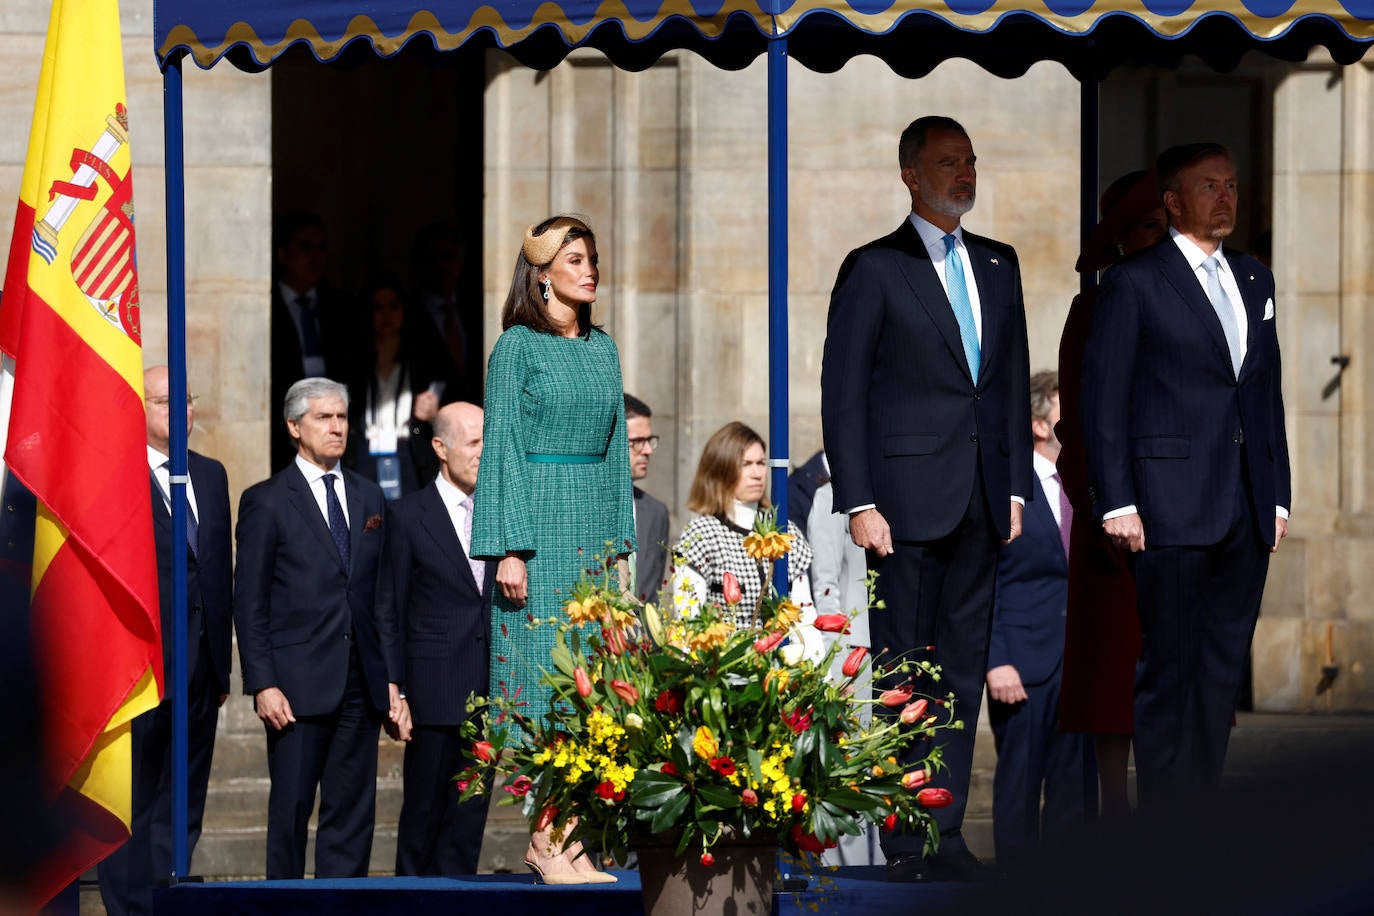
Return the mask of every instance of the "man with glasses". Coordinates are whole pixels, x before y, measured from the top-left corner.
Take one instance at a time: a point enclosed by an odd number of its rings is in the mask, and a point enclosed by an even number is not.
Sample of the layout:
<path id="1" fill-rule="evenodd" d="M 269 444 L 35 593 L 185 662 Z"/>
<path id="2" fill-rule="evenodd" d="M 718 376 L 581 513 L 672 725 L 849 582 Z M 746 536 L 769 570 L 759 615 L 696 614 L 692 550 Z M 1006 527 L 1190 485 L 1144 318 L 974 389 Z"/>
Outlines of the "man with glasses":
<path id="1" fill-rule="evenodd" d="M 636 538 L 639 549 L 631 558 L 631 589 L 636 596 L 644 600 L 656 599 L 666 577 L 668 525 L 669 520 L 667 506 L 636 485 L 633 489 Z M 632 480 L 637 482 L 647 477 L 650 460 L 659 443 L 659 437 L 652 432 L 651 410 L 645 402 L 627 393 L 624 397 Z"/>
<path id="2" fill-rule="evenodd" d="M 105 909 L 114 916 L 152 913 L 153 884 L 172 875 L 172 764 L 171 751 L 174 691 L 173 677 L 172 532 L 169 446 L 171 409 L 167 366 L 146 369 L 144 378 L 147 443 L 159 587 L 165 685 L 163 700 L 157 707 L 135 718 L 131 724 L 133 808 L 130 840 L 99 865 L 98 874 Z M 188 480 L 186 490 L 188 781 L 187 804 L 188 853 L 193 852 L 200 833 L 209 780 L 218 712 L 229 693 L 232 616 L 232 575 L 230 509 L 226 471 L 220 462 L 188 450 Z M 193 396 L 185 404 L 188 436 L 194 427 Z"/>

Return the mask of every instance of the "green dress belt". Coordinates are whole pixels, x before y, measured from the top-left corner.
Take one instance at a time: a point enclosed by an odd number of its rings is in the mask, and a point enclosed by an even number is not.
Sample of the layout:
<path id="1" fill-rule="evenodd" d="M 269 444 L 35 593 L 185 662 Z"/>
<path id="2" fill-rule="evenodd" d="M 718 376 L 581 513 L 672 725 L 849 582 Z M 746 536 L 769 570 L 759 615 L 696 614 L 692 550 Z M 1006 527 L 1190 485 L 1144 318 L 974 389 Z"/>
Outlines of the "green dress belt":
<path id="1" fill-rule="evenodd" d="M 534 463 L 571 464 L 586 464 L 601 463 L 604 459 L 605 455 L 571 454 L 525 453 L 527 461 Z"/>

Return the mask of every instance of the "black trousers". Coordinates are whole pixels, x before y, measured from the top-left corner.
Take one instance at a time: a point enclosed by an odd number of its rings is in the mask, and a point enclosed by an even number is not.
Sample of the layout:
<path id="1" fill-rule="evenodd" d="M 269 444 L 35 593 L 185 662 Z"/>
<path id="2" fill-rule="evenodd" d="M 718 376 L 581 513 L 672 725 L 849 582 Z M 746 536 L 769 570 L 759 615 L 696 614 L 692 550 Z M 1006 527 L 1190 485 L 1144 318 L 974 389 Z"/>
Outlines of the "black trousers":
<path id="1" fill-rule="evenodd" d="M 1067 838 L 1083 828 L 1090 811 L 1096 812 L 1096 773 L 1090 741 L 1083 735 L 1058 733 L 1060 673 L 1059 669 L 1043 684 L 1025 685 L 1027 700 L 1012 705 L 990 700 L 989 716 L 997 751 L 993 801 L 993 825 L 997 864 L 1009 865 L 1036 848 L 1042 839 Z"/>
<path id="2" fill-rule="evenodd" d="M 954 715 L 965 723 L 962 729 L 938 732 L 938 740 L 948 771 L 933 775 L 930 785 L 949 789 L 955 798 L 952 805 L 932 812 L 941 831 L 940 853 L 956 853 L 966 849 L 961 830 L 967 803 L 977 721 L 982 699 L 992 615 L 992 603 L 1000 538 L 993 527 L 980 473 L 963 519 L 949 535 L 931 542 L 895 542 L 893 554 L 881 559 L 869 552 L 869 568 L 877 571 L 876 596 L 887 606 L 868 615 L 876 668 L 904 656 L 919 660 L 927 658 L 943 668 L 940 683 L 921 676 L 914 684 L 917 692 L 941 698 L 952 691 L 956 701 Z M 881 833 L 880 841 L 886 858 L 922 853 L 924 837 L 894 831 Z M 928 750 L 924 742 L 915 742 L 902 758 L 905 765 L 924 757 Z M 875 681 L 875 694 L 905 678 Z M 1009 502 L 992 508 L 999 512 L 1009 512 Z M 934 712 L 948 718 L 940 707 L 930 707 Z M 896 715 L 900 708 L 885 712 Z"/>
<path id="3" fill-rule="evenodd" d="M 1135 699 L 1135 754 L 1140 804 L 1165 803 L 1179 795 L 1207 791 L 1220 785 L 1239 689 L 1257 619 L 1271 553 L 1247 500 L 1247 487 L 1238 487 L 1232 524 L 1222 542 L 1204 547 L 1148 547 L 1134 559 L 1142 639 L 1142 660 L 1138 670 Z"/>
<path id="4" fill-rule="evenodd" d="M 98 876 L 102 899 L 109 916 L 145 916 L 152 913 L 152 893 L 155 883 L 171 877 L 173 852 L 172 807 L 172 754 L 173 700 L 169 694 L 156 708 L 136 717 L 131 723 L 133 808 L 130 839 L 98 865 Z M 188 684 L 188 762 L 187 833 L 188 861 L 200 836 L 212 760 L 219 704 L 219 687 L 212 674 L 213 665 L 206 642 L 202 638 L 196 663 Z"/>
<path id="5" fill-rule="evenodd" d="M 405 749 L 403 766 L 404 794 L 398 829 L 396 875 L 433 876 L 476 874 L 487 816 L 489 796 L 479 796 L 460 805 L 454 777 L 467 763 L 459 726 L 416 726 Z"/>
<path id="6" fill-rule="evenodd" d="M 269 769 L 271 780 L 268 815 L 266 877 L 271 880 L 304 877 L 309 817 L 319 788 L 320 804 L 316 838 L 315 877 L 367 877 L 374 829 L 378 744 L 382 715 L 369 700 L 357 656 L 350 659 L 347 684 L 339 708 L 327 715 L 302 717 L 279 732 L 266 725 Z"/>

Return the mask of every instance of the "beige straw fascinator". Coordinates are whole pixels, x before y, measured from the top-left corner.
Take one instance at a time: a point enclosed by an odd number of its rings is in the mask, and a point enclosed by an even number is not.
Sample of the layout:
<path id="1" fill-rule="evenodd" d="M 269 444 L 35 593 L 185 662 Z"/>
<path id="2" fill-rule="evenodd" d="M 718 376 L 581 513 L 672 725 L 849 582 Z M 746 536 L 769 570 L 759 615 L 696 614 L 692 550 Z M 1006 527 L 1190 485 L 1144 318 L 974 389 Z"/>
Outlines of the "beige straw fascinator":
<path id="1" fill-rule="evenodd" d="M 534 266 L 541 267 L 551 263 L 561 248 L 567 231 L 573 228 L 590 231 L 583 221 L 571 216 L 559 216 L 547 225 L 542 233 L 534 234 L 538 224 L 528 227 L 524 236 L 522 248 L 526 260 Z"/>

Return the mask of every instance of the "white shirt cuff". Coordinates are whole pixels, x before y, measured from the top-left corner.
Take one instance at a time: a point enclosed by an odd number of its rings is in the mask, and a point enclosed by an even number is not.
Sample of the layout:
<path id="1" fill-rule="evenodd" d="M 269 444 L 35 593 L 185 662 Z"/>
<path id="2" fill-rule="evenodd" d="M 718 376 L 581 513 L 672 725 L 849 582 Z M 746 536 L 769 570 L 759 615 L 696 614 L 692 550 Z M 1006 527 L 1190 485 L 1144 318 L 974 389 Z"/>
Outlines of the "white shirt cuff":
<path id="1" fill-rule="evenodd" d="M 866 504 L 849 509 L 846 514 L 851 515 L 851 516 L 865 510 L 876 508 L 876 504 Z"/>
<path id="2" fill-rule="evenodd" d="M 1102 517 L 1103 522 L 1111 519 L 1137 513 L 1138 510 L 1134 503 L 1105 513 Z"/>
<path id="3" fill-rule="evenodd" d="M 1025 501 L 1024 497 L 1012 495 L 1010 498 L 1011 501 L 1021 505 L 1024 507 L 1025 505 Z"/>
<path id="4" fill-rule="evenodd" d="M 1276 512 L 1275 510 L 1276 517 L 1282 518 L 1286 520 L 1290 517 L 1288 508 L 1281 506 L 1276 506 Z"/>

